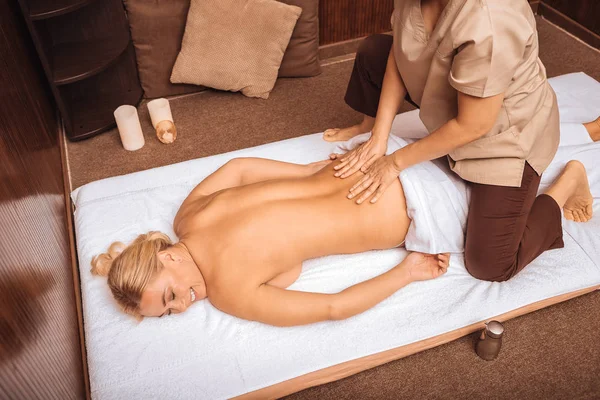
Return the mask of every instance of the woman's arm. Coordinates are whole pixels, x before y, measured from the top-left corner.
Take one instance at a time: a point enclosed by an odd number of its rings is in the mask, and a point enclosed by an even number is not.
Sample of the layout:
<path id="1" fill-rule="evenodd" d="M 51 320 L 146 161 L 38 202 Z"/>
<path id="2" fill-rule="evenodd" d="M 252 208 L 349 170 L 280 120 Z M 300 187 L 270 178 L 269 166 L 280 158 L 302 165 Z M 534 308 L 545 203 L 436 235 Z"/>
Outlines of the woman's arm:
<path id="1" fill-rule="evenodd" d="M 476 97 L 458 92 L 458 113 L 457 117 L 449 121 L 431 134 L 424 138 L 396 151 L 393 155 L 393 161 L 399 171 L 419 163 L 444 156 L 454 150 L 480 138 L 491 130 L 497 120 L 504 98 L 504 94 L 483 98 Z"/>
<path id="2" fill-rule="evenodd" d="M 308 176 L 314 173 L 320 169 L 327 163 L 331 162 L 330 160 L 304 165 L 259 158 L 236 158 L 229 161 L 198 184 L 190 194 L 190 196 L 206 196 L 227 188 L 235 187 L 268 180 L 288 178 L 296 178 Z"/>
<path id="3" fill-rule="evenodd" d="M 441 157 L 456 149 L 481 137 L 491 130 L 497 120 L 504 98 L 503 94 L 485 98 L 474 97 L 458 92 L 458 112 L 457 116 L 426 137 L 404 147 L 389 156 L 379 159 L 366 173 L 364 177 L 351 188 L 348 197 L 350 199 L 360 196 L 356 201 L 359 205 L 372 196 L 370 203 L 375 203 L 383 194 L 392 181 L 397 178 L 402 170 L 419 163 Z M 357 168 L 346 168 L 345 177 Z"/>
<path id="4" fill-rule="evenodd" d="M 180 221 L 186 214 L 188 205 L 196 203 L 200 199 L 222 190 L 229 188 L 273 179 L 290 178 L 297 178 L 311 175 L 322 168 L 332 160 L 326 160 L 305 165 L 289 163 L 266 159 L 256 158 L 236 158 L 227 162 L 206 178 L 193 189 L 181 205 L 177 214 L 174 220 L 174 226 L 177 227 Z"/>
<path id="5" fill-rule="evenodd" d="M 387 141 L 394 119 L 402 105 L 407 94 L 407 90 L 401 77 L 395 60 L 394 51 L 392 45 L 388 58 L 381 91 L 379 103 L 374 126 L 372 130 L 372 135 L 379 139 Z"/>
<path id="6" fill-rule="evenodd" d="M 363 144 L 347 154 L 340 159 L 341 163 L 334 168 L 339 171 L 334 176 L 345 178 L 353 174 L 360 169 L 364 171 L 371 166 L 374 162 L 385 154 L 387 147 L 387 142 L 394 119 L 403 103 L 407 93 L 406 88 L 400 74 L 395 59 L 393 45 L 388 57 L 378 108 L 371 137 Z"/>
<path id="7" fill-rule="evenodd" d="M 220 292 L 220 295 L 212 295 L 209 300 L 216 307 L 227 313 L 246 319 L 277 326 L 290 326 L 301 325 L 328 320 L 338 320 L 345 319 L 368 310 L 411 282 L 436 278 L 446 272 L 449 261 L 449 254 L 431 255 L 426 255 L 419 253 L 411 253 L 400 264 L 388 271 L 378 276 L 350 287 L 336 294 L 326 294 L 287 290 L 264 284 L 257 288 L 235 293 Z"/>

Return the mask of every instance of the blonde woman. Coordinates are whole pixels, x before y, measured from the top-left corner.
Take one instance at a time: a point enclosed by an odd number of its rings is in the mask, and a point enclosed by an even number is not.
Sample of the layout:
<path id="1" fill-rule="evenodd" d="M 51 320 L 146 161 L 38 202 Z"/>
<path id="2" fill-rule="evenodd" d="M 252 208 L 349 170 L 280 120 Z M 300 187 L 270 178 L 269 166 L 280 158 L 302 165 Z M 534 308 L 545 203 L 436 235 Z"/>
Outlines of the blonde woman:
<path id="1" fill-rule="evenodd" d="M 159 317 L 183 312 L 195 302 L 207 298 L 218 309 L 238 317 L 279 326 L 299 325 L 334 319 L 344 319 L 367 310 L 411 282 L 436 278 L 446 272 L 450 254 L 428 255 L 412 252 L 398 265 L 383 274 L 334 294 L 311 293 L 285 289 L 299 277 L 303 260 L 334 254 L 356 253 L 376 249 L 390 249 L 403 243 L 410 223 L 403 190 L 399 179 L 395 179 L 381 199 L 370 207 L 362 207 L 346 200 L 346 192 L 365 176 L 359 171 L 343 180 L 334 177 L 334 167 L 339 161 L 326 161 L 305 165 L 289 164 L 271 160 L 247 158 L 231 160 L 200 183 L 183 202 L 175 218 L 173 228 L 180 241 L 173 244 L 166 235 L 156 232 L 140 235 L 129 247 L 117 242 L 105 253 L 92 260 L 92 273 L 99 275 L 108 275 L 108 284 L 115 298 L 124 311 L 137 317 L 150 316 Z M 591 194 L 575 189 L 570 182 L 578 181 L 577 187 L 588 187 L 584 166 L 577 162 L 570 162 L 548 193 L 561 205 L 580 197 L 584 202 L 579 212 L 591 216 Z"/>

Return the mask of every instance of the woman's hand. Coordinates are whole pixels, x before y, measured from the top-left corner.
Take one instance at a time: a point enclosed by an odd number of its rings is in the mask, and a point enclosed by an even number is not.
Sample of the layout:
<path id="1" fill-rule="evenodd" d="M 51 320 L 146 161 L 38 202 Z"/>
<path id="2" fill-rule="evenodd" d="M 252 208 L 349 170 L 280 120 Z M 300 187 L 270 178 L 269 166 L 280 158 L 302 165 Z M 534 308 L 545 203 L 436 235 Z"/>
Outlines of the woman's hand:
<path id="1" fill-rule="evenodd" d="M 374 137 L 372 133 L 370 138 L 359 146 L 338 159 L 340 159 L 340 163 L 333 168 L 338 172 L 334 173 L 336 177 L 345 178 L 351 176 L 360 169 L 362 172 L 366 172 L 369 167 L 378 159 L 384 156 L 387 149 L 387 138 L 382 138 Z"/>
<path id="2" fill-rule="evenodd" d="M 446 253 L 434 255 L 415 252 L 411 252 L 397 267 L 404 269 L 409 276 L 411 281 L 420 281 L 434 279 L 446 273 L 449 264 L 450 254 Z"/>
<path id="3" fill-rule="evenodd" d="M 347 197 L 351 199 L 362 193 L 362 194 L 355 203 L 360 204 L 374 194 L 370 202 L 375 203 L 395 179 L 397 179 L 401 171 L 395 164 L 393 160 L 393 156 L 389 155 L 378 159 L 367 171 L 365 175 L 350 189 L 350 192 Z"/>

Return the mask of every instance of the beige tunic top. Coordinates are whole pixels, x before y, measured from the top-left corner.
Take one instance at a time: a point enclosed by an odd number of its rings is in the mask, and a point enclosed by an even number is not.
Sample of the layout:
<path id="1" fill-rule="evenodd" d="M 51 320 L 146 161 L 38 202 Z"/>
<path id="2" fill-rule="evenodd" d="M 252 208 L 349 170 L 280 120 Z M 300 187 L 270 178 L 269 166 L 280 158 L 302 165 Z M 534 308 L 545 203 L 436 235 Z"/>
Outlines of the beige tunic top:
<path id="1" fill-rule="evenodd" d="M 559 115 L 555 94 L 547 81 L 545 68 L 538 57 L 538 40 L 535 18 L 527 0 L 450 0 L 429 38 L 421 12 L 421 0 L 395 0 L 395 8 L 392 18 L 395 57 L 399 71 L 410 96 L 420 107 L 420 117 L 430 133 L 458 115 L 458 91 L 470 95 L 483 98 L 505 93 L 505 98 L 499 116 L 492 130 L 481 138 L 449 153 L 450 167 L 463 179 L 478 183 L 516 187 L 520 186 L 526 160 L 540 176 L 553 158 L 559 143 Z"/>

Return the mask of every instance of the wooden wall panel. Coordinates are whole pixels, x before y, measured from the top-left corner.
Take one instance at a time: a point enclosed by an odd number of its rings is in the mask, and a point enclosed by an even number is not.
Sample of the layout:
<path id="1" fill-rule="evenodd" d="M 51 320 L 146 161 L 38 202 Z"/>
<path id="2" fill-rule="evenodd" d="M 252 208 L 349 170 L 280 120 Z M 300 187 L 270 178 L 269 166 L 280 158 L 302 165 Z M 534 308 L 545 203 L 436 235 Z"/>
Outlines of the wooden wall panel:
<path id="1" fill-rule="evenodd" d="M 324 45 L 362 37 L 374 33 L 391 31 L 390 18 L 393 7 L 393 0 L 320 0 L 319 12 L 320 16 L 320 44 Z M 600 42 L 600 0 L 528 0 L 531 4 L 533 10 L 593 46 L 598 47 Z M 574 22 L 567 19 L 571 18 Z"/>
<path id="2" fill-rule="evenodd" d="M 79 399 L 85 397 L 79 334 L 67 231 L 63 179 L 59 147 L 56 113 L 16 0 L 0 0 L 0 7 L 0 399 Z"/>
<path id="3" fill-rule="evenodd" d="M 391 30 L 390 19 L 393 8 L 393 0 L 320 0 L 319 10 L 320 26 L 320 45 L 328 44 L 342 41 L 365 36 L 374 33 L 386 32 Z"/>
<path id="4" fill-rule="evenodd" d="M 600 0 L 543 0 L 543 3 L 566 15 L 580 24 L 599 35 L 600 35 Z"/>

